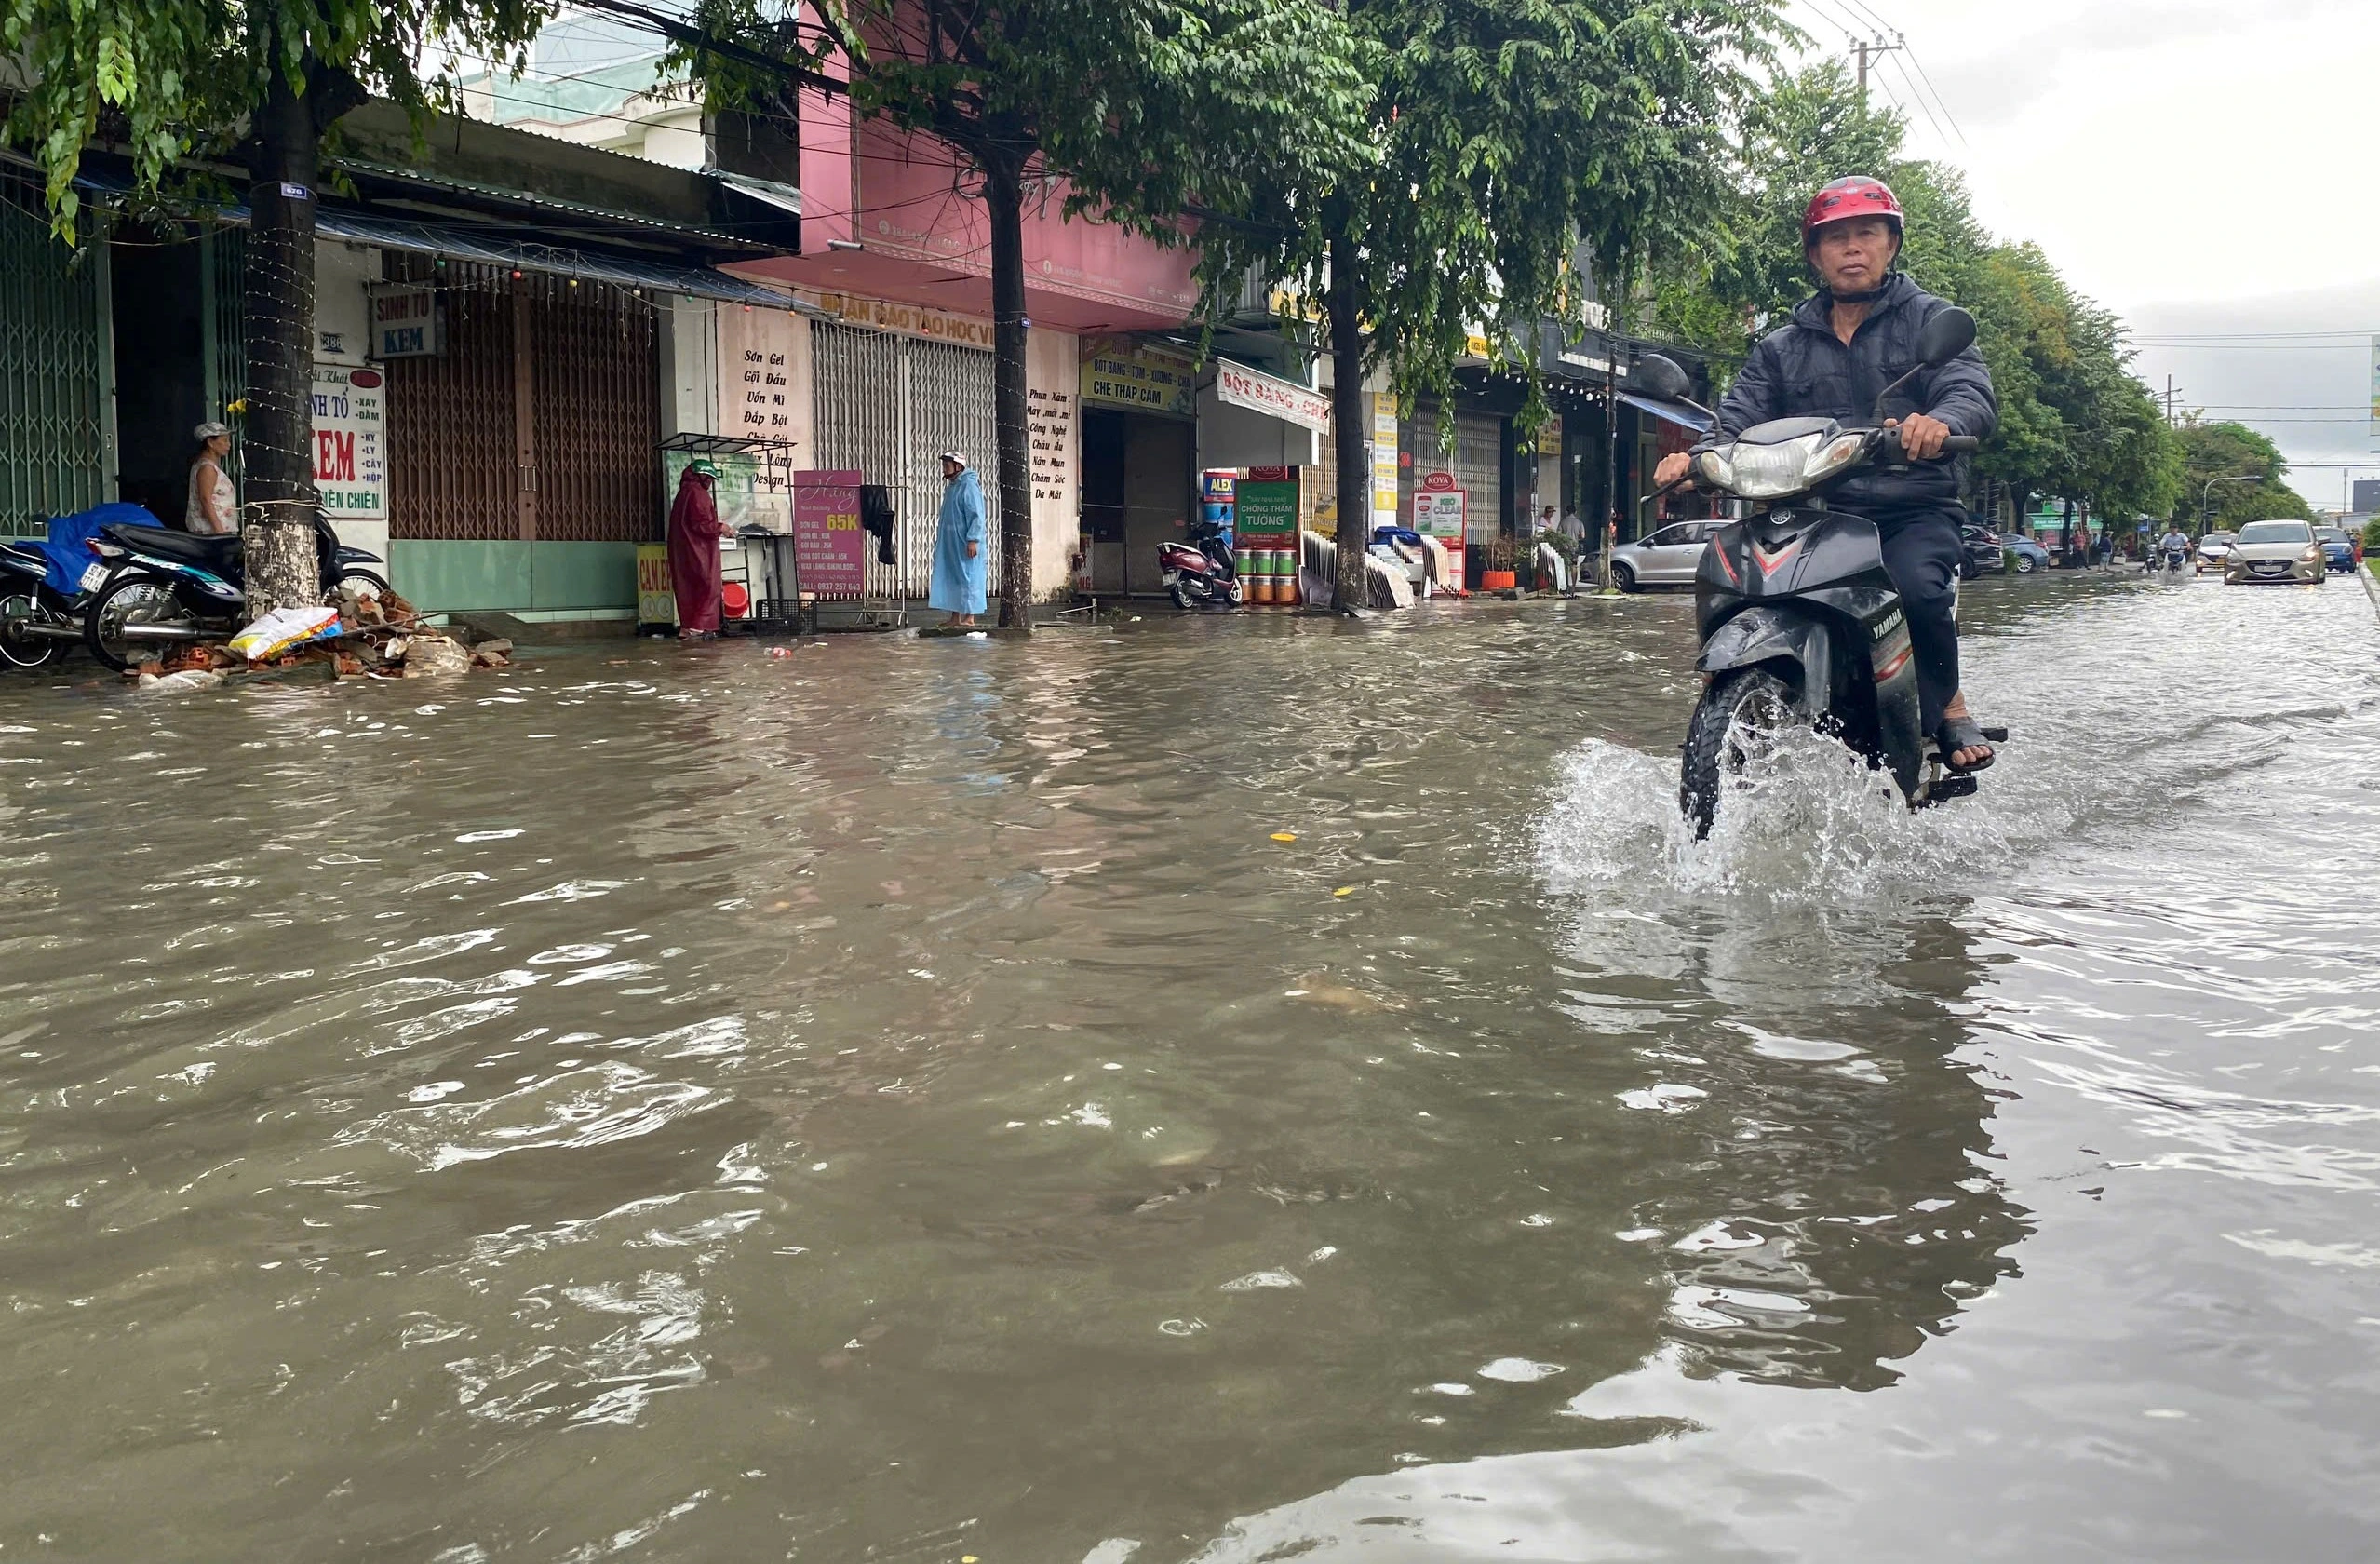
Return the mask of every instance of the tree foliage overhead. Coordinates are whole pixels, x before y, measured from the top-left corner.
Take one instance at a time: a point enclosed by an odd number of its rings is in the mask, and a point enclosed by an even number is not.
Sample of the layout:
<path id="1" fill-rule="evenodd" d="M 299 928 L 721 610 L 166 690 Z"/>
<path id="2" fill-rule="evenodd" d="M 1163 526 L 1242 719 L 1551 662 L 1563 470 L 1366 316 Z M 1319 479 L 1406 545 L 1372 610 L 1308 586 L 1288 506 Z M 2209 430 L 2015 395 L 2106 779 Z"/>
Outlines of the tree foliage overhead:
<path id="1" fill-rule="evenodd" d="M 1919 285 L 1969 309 L 1977 317 L 1979 346 L 1992 371 L 2002 411 L 1998 430 L 1976 460 L 1976 473 L 2023 491 L 2082 502 L 2107 516 L 2164 515 L 2174 506 L 2182 485 L 2180 449 L 2153 399 L 2129 371 L 2132 354 L 2118 318 L 2071 289 L 2036 245 L 1997 242 L 1983 228 L 1956 171 L 1905 156 L 1902 116 L 1864 106 L 1846 68 L 1833 61 L 1778 77 L 1749 105 L 1731 161 L 1725 219 L 1662 260 L 1653 290 L 1656 319 L 1668 332 L 1716 352 L 1741 356 L 1753 337 L 1781 325 L 1814 285 L 1803 258 L 1799 219 L 1812 191 L 1849 172 L 1873 174 L 1891 185 L 1908 215 L 1902 266 Z"/>
<path id="2" fill-rule="evenodd" d="M 343 92 L 370 91 L 418 108 L 443 91 L 444 77 L 422 64 L 450 48 L 509 57 L 553 14 L 553 0 L 418 0 L 410 5 L 370 0 L 142 0 L 137 4 L 101 4 L 92 0 L 12 0 L 0 18 L 0 44 L 24 60 L 27 80 L 7 128 L 12 141 L 30 147 L 44 169 L 52 221 L 62 237 L 74 238 L 82 208 L 73 182 L 86 144 L 103 135 L 128 153 L 138 192 L 151 195 L 170 184 L 178 160 L 194 150 L 232 153 L 264 103 L 276 74 L 298 95 L 324 92 L 333 76 Z"/>
<path id="3" fill-rule="evenodd" d="M 1681 245 L 1723 202 L 1722 138 L 1738 102 L 1754 86 L 1744 63 L 1765 60 L 1786 29 L 1772 0 L 1349 0 L 1338 9 L 1378 91 L 1365 104 L 1369 161 L 1321 182 L 1307 169 L 1267 169 L 1249 185 L 1251 228 L 1203 236 L 1211 298 L 1222 296 L 1250 266 L 1309 301 L 1320 302 L 1333 240 L 1358 263 L 1349 283 L 1367 329 L 1367 361 L 1390 367 L 1401 393 L 1445 393 L 1472 334 L 1484 329 L 1494 345 L 1519 344 L 1512 365 L 1534 376 L 1538 323 L 1549 315 L 1580 325 L 1589 295 L 1576 264 L 1586 258 L 1614 300 L 1645 255 Z"/>
<path id="4" fill-rule="evenodd" d="M 2171 513 L 2177 523 L 2196 532 L 2203 513 L 2207 528 L 2231 531 L 2252 519 L 2287 518 L 2312 519 L 2313 513 L 2305 497 L 2282 479 L 2287 465 L 2277 446 L 2267 437 L 2236 422 L 2204 422 L 2193 416 L 2176 431 L 2181 458 L 2180 491 Z M 2248 477 L 2252 481 L 2212 481 Z"/>

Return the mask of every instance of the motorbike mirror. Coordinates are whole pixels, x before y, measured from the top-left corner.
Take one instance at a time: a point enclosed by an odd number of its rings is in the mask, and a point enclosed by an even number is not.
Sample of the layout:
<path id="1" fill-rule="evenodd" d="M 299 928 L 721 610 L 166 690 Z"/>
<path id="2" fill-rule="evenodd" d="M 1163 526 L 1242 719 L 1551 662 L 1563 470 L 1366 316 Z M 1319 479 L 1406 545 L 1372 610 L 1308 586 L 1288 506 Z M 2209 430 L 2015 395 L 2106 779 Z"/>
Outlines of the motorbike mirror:
<path id="1" fill-rule="evenodd" d="M 1938 311 L 1922 328 L 1918 344 L 1918 357 L 1928 366 L 1939 367 L 1949 362 L 1973 344 L 1976 334 L 1976 324 L 1973 317 L 1963 309 L 1954 306 Z"/>
<path id="2" fill-rule="evenodd" d="M 1680 366 L 1666 357 L 1648 353 L 1633 365 L 1627 377 L 1630 389 L 1643 395 L 1666 401 L 1684 401 L 1691 396 L 1693 388 L 1691 380 Z"/>

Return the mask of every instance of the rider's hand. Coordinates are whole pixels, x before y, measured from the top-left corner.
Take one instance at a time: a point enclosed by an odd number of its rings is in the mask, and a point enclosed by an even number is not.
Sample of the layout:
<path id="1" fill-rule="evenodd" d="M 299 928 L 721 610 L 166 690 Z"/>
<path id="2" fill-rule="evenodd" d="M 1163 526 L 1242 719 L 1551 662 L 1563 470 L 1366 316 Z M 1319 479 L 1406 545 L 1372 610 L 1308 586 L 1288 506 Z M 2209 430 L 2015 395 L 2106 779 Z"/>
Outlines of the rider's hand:
<path id="1" fill-rule="evenodd" d="M 1688 473 L 1692 456 L 1687 452 L 1674 452 L 1663 457 L 1658 465 L 1654 475 L 1657 487 L 1665 487 L 1681 479 Z"/>
<path id="2" fill-rule="evenodd" d="M 1951 431 L 1943 422 L 1923 414 L 1913 414 L 1905 419 L 1887 420 L 1887 426 L 1899 428 L 1903 454 L 1911 461 L 1925 461 L 1939 455 Z"/>

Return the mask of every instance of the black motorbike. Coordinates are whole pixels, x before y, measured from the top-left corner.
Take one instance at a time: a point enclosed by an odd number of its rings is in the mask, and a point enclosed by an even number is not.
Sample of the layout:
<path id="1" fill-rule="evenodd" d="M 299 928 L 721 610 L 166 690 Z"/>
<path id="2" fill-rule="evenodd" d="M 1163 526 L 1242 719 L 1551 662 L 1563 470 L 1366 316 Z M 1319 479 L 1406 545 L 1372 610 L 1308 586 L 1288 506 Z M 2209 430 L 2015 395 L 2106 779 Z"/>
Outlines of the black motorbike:
<path id="1" fill-rule="evenodd" d="M 114 576 L 94 595 L 83 618 L 84 640 L 96 660 L 119 672 L 155 654 L 168 643 L 229 640 L 247 621 L 242 539 L 239 535 L 204 536 L 151 528 L 109 526 L 89 546 L 93 553 L 115 568 Z M 317 509 L 312 514 L 319 574 L 327 600 L 347 586 L 372 597 L 390 594 L 389 582 L 365 566 L 381 562 L 377 555 L 341 545 L 327 518 Z"/>
<path id="2" fill-rule="evenodd" d="M 1739 780 L 1761 735 L 1807 725 L 1833 736 L 1889 775 L 1912 810 L 1976 791 L 1975 776 L 1947 771 L 1930 737 L 1923 734 L 1912 644 L 1901 600 L 1884 563 L 1876 527 L 1865 518 L 1829 509 L 1823 494 L 1839 480 L 1868 468 L 1905 465 L 1898 430 L 1881 426 L 1885 401 L 1918 371 L 1914 369 L 1879 396 L 1876 426 L 1845 426 L 1828 418 L 1788 418 L 1763 424 L 1697 457 L 1686 481 L 1768 506 L 1718 531 L 1705 548 L 1697 573 L 1698 666 L 1707 681 L 1683 748 L 1680 804 L 1698 839 L 1708 833 L 1724 790 Z M 1945 364 L 1972 344 L 1975 322 L 1954 307 L 1930 319 L 1919 339 L 1920 369 Z M 1650 356 L 1631 377 L 1656 397 L 1684 402 L 1692 388 L 1682 370 L 1667 359 Z M 1956 436 L 1945 441 L 1944 458 L 1975 450 L 1975 438 Z M 1985 729 L 1987 740 L 2004 742 L 2005 730 Z"/>
<path id="3" fill-rule="evenodd" d="M 27 544 L 0 543 L 0 666 L 27 668 L 44 666 L 82 634 L 81 610 L 88 593 L 62 594 L 50 586 L 48 560 Z M 106 569 L 94 562 L 93 569 L 103 576 Z"/>

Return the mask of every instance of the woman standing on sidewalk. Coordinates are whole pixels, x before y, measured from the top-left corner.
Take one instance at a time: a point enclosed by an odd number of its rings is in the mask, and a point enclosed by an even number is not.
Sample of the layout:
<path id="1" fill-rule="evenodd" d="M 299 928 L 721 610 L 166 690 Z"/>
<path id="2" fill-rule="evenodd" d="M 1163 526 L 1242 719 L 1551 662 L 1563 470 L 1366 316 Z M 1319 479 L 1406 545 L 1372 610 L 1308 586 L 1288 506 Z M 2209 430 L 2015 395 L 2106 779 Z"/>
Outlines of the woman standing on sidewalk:
<path id="1" fill-rule="evenodd" d="M 667 534 L 668 567 L 681 640 L 714 640 L 720 630 L 722 589 L 721 529 L 712 491 L 717 468 L 707 458 L 697 457 L 688 463 L 670 513 Z"/>
<path id="2" fill-rule="evenodd" d="M 928 607 L 948 613 L 949 626 L 972 626 L 987 607 L 985 544 L 986 513 L 979 478 L 968 465 L 966 457 L 954 450 L 941 454 L 946 488 L 939 513 Z"/>
<path id="3" fill-rule="evenodd" d="M 226 536 L 238 533 L 238 521 L 234 489 L 225 470 L 230 444 L 230 431 L 224 424 L 211 421 L 198 425 L 193 432 L 200 445 L 191 463 L 186 488 L 184 530 L 196 536 Z"/>

